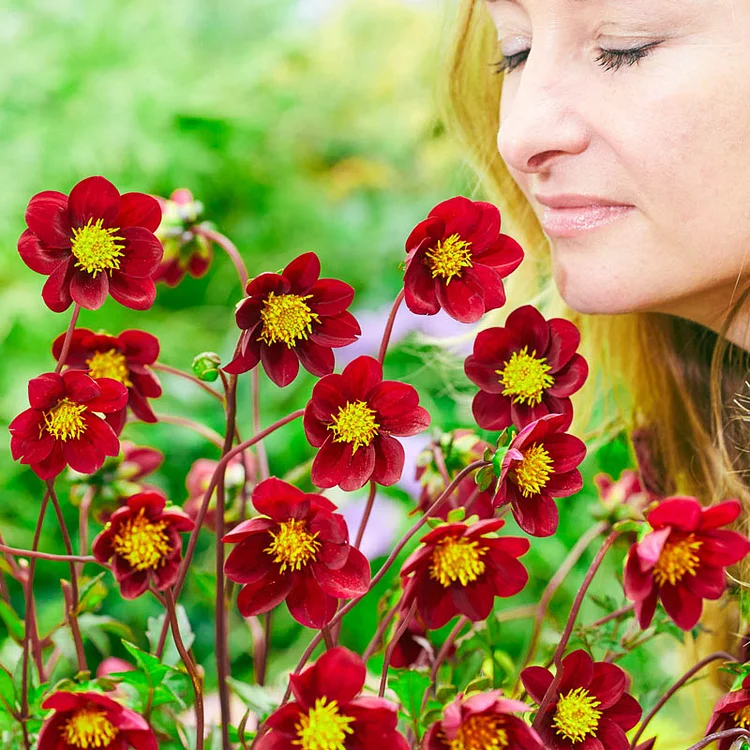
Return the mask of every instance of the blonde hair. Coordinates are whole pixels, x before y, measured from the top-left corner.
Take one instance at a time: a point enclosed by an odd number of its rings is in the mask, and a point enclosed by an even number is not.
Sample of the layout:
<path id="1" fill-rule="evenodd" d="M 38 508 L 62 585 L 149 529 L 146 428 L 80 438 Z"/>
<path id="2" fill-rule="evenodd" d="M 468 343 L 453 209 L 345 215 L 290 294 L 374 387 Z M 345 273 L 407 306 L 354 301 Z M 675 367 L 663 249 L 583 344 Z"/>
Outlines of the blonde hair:
<path id="1" fill-rule="evenodd" d="M 498 57 L 496 31 L 483 3 L 476 0 L 461 0 L 449 52 L 442 99 L 445 121 L 462 143 L 479 178 L 477 190 L 502 209 L 503 229 L 520 241 L 528 256 L 510 283 L 508 309 L 513 309 L 512 296 L 522 294 L 518 303 L 537 302 L 547 315 L 561 315 L 575 322 L 582 331 L 582 347 L 590 365 L 591 377 L 576 403 L 577 429 L 591 425 L 590 408 L 604 395 L 605 418 L 598 428 L 603 437 L 646 426 L 651 455 L 661 482 L 661 494 L 692 494 L 706 504 L 737 496 L 743 504 L 743 532 L 747 527 L 750 493 L 744 479 L 750 465 L 744 444 L 748 444 L 748 426 L 734 403 L 743 388 L 750 358 L 747 352 L 730 344 L 723 334 L 749 294 L 741 293 L 719 334 L 685 319 L 658 313 L 639 313 L 611 316 L 581 315 L 566 307 L 555 290 L 550 274 L 547 243 L 534 213 L 502 161 L 496 147 L 502 78 L 490 66 Z M 737 628 L 735 617 L 716 607 L 708 608 L 704 623 L 715 636 L 700 645 L 701 651 L 728 647 L 729 632 Z"/>

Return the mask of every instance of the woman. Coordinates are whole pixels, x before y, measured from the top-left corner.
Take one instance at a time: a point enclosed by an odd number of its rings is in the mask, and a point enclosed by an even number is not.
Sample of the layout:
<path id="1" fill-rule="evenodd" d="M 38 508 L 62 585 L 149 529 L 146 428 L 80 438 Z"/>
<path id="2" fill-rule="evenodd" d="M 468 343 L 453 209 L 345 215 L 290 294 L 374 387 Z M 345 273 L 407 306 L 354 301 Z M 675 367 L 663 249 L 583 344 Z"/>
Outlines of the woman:
<path id="1" fill-rule="evenodd" d="M 470 150 L 489 198 L 503 210 L 504 229 L 521 241 L 530 259 L 523 265 L 535 277 L 515 284 L 526 302 L 532 280 L 547 303 L 547 314 L 557 305 L 582 328 L 592 370 L 589 387 L 612 394 L 609 427 L 628 430 L 646 425 L 662 493 L 692 493 L 708 504 L 732 496 L 750 504 L 747 451 L 750 431 L 742 420 L 742 401 L 750 356 L 750 303 L 744 305 L 749 281 L 744 261 L 750 250 L 750 100 L 750 4 L 727 0 L 461 0 L 447 80 L 451 119 Z M 697 651 L 738 648 L 736 617 L 718 608 L 704 620 L 715 636 L 695 645 Z M 699 708 L 702 722 L 713 704 L 703 680 Z"/>

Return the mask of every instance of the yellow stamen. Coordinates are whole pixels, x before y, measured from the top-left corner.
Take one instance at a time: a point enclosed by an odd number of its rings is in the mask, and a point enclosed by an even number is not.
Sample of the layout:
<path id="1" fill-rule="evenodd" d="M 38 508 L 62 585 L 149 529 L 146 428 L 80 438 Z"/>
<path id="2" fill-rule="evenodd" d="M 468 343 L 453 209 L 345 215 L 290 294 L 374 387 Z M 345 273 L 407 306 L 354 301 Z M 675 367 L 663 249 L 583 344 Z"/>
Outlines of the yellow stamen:
<path id="1" fill-rule="evenodd" d="M 262 341 L 269 345 L 279 342 L 283 342 L 290 347 L 295 347 L 298 340 L 307 339 L 312 330 L 312 322 L 319 322 L 319 316 L 310 309 L 305 300 L 310 299 L 312 295 L 302 296 L 291 294 L 276 295 L 274 292 L 270 292 L 262 307 L 260 314 L 263 325 L 260 337 Z"/>
<path id="2" fill-rule="evenodd" d="M 127 387 L 132 387 L 132 383 L 129 378 L 129 370 L 126 363 L 126 356 L 114 349 L 111 349 L 105 352 L 95 352 L 90 359 L 86 360 L 86 364 L 89 370 L 88 374 L 93 378 L 113 378 Z"/>
<path id="3" fill-rule="evenodd" d="M 302 750 L 345 750 L 346 735 L 352 735 L 354 731 L 349 725 L 356 719 L 339 713 L 338 705 L 335 700 L 329 702 L 327 698 L 317 698 L 314 707 L 309 710 L 308 714 L 300 717 L 300 721 L 294 726 L 297 731 L 297 739 L 291 743 L 300 746 Z"/>
<path id="4" fill-rule="evenodd" d="M 306 521 L 293 519 L 287 522 L 281 522 L 278 533 L 270 532 L 273 541 L 264 551 L 275 556 L 274 563 L 281 563 L 280 572 L 284 572 L 287 568 L 298 571 L 316 558 L 318 552 L 322 546 L 317 540 L 319 532 L 309 533 L 306 529 Z"/>
<path id="5" fill-rule="evenodd" d="M 446 239 L 439 241 L 437 245 L 425 254 L 433 279 L 439 276 L 446 280 L 447 285 L 454 276 L 460 277 L 463 269 L 472 265 L 471 243 L 461 239 L 458 234 L 453 234 Z"/>
<path id="6" fill-rule="evenodd" d="M 580 686 L 559 699 L 556 709 L 553 724 L 557 729 L 557 734 L 574 743 L 583 742 L 590 734 L 595 736 L 602 713 L 596 708 L 601 705 L 600 701 L 590 695 L 586 689 Z"/>
<path id="7" fill-rule="evenodd" d="M 145 509 L 142 508 L 136 516 L 128 519 L 120 525 L 112 540 L 112 545 L 115 553 L 121 556 L 136 570 L 155 569 L 162 566 L 166 561 L 167 556 L 172 549 L 168 535 L 165 530 L 167 526 L 166 521 L 159 521 L 153 522 L 145 516 Z"/>
<path id="8" fill-rule="evenodd" d="M 514 352 L 510 359 L 504 363 L 503 369 L 494 371 L 500 376 L 499 381 L 504 387 L 502 395 L 513 397 L 513 402 L 533 406 L 538 405 L 541 401 L 545 390 L 554 384 L 554 378 L 548 374 L 551 368 L 543 357 L 537 357 L 534 349 L 530 355 L 528 351 L 528 346 L 524 346 L 520 352 Z"/>
<path id="9" fill-rule="evenodd" d="M 365 401 L 358 401 L 354 402 L 347 402 L 345 406 L 339 408 L 338 414 L 333 418 L 333 423 L 326 426 L 335 434 L 334 441 L 352 443 L 354 451 L 363 446 L 369 446 L 378 433 L 379 425 L 375 420 L 375 411 L 369 407 Z"/>
<path id="10" fill-rule="evenodd" d="M 83 708 L 76 711 L 61 727 L 61 738 L 70 746 L 84 750 L 92 748 L 105 748 L 109 747 L 118 734 L 118 729 L 106 718 L 106 714 L 103 710 L 96 708 Z"/>
<path id="11" fill-rule="evenodd" d="M 451 750 L 498 750 L 509 747 L 510 743 L 507 732 L 502 728 L 505 722 L 502 716 L 484 715 L 473 715 L 461 724 L 454 739 L 446 743 Z"/>
<path id="12" fill-rule="evenodd" d="M 100 272 L 118 270 L 123 256 L 124 245 L 117 243 L 126 239 L 116 235 L 118 228 L 104 228 L 102 219 L 90 219 L 84 227 L 73 229 L 73 237 L 71 243 L 72 253 L 77 260 L 75 266 L 95 276 Z"/>
<path id="13" fill-rule="evenodd" d="M 75 403 L 65 398 L 49 411 L 44 412 L 45 430 L 57 440 L 66 441 L 72 438 L 79 439 L 86 429 L 86 424 L 82 416 L 87 410 L 85 405 Z"/>
<path id="14" fill-rule="evenodd" d="M 745 706 L 733 714 L 734 725 L 739 728 L 750 729 L 750 706 Z"/>
<path id="15" fill-rule="evenodd" d="M 465 586 L 474 581 L 485 572 L 485 564 L 480 558 L 487 553 L 487 547 L 480 547 L 479 541 L 471 541 L 464 537 L 446 537 L 438 543 L 432 555 L 432 562 L 429 573 L 431 578 L 438 581 L 442 586 L 446 588 L 456 581 Z"/>
<path id="16" fill-rule="evenodd" d="M 553 472 L 553 460 L 543 444 L 537 442 L 523 452 L 524 459 L 514 467 L 513 471 L 516 483 L 524 497 L 529 497 L 540 492 L 547 484 Z"/>
<path id="17" fill-rule="evenodd" d="M 668 583 L 675 586 L 685 575 L 695 576 L 700 565 L 700 558 L 696 553 L 702 545 L 702 541 L 696 539 L 692 533 L 675 541 L 668 538 L 663 547 L 658 560 L 654 568 L 654 578 L 658 586 L 662 586 Z"/>

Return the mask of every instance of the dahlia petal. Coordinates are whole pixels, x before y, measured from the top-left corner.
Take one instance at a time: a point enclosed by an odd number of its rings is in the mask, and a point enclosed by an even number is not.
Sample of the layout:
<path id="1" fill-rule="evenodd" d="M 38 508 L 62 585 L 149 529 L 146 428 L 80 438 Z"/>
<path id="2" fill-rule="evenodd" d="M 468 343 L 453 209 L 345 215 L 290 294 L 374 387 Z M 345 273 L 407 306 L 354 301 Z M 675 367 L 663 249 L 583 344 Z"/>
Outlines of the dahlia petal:
<path id="1" fill-rule="evenodd" d="M 515 595 L 521 591 L 528 582 L 529 576 L 527 570 L 517 559 L 502 551 L 495 549 L 490 554 L 487 567 L 487 575 L 491 576 L 492 586 L 496 596 L 507 598 Z"/>
<path id="2" fill-rule="evenodd" d="M 63 442 L 63 455 L 67 464 L 73 469 L 83 474 L 93 474 L 101 467 L 104 461 L 104 455 L 96 443 L 91 440 L 86 433 L 76 440 L 70 440 Z"/>
<path id="3" fill-rule="evenodd" d="M 516 559 L 527 554 L 530 548 L 530 541 L 524 537 L 503 537 L 494 539 L 490 538 L 484 540 L 486 545 L 491 549 L 497 549 Z"/>
<path id="4" fill-rule="evenodd" d="M 329 623 L 336 613 L 338 606 L 338 600 L 324 591 L 310 574 L 298 576 L 287 598 L 286 602 L 290 613 L 295 620 L 304 626 L 314 629 L 320 629 Z"/>
<path id="5" fill-rule="evenodd" d="M 234 359 L 222 368 L 226 373 L 236 375 L 242 374 L 251 370 L 256 367 L 260 360 L 260 349 L 254 349 L 248 348 L 247 352 L 237 354 Z"/>
<path id="6" fill-rule="evenodd" d="M 152 278 L 139 278 L 129 277 L 114 271 L 109 281 L 111 296 L 119 303 L 128 308 L 136 310 L 148 310 L 153 304 L 156 297 L 156 289 Z"/>
<path id="7" fill-rule="evenodd" d="M 707 508 L 703 508 L 700 527 L 702 529 L 714 529 L 731 524 L 738 518 L 741 512 L 741 505 L 738 500 L 732 499 Z"/>
<path id="8" fill-rule="evenodd" d="M 726 587 L 725 572 L 723 568 L 708 566 L 704 564 L 697 570 L 695 575 L 686 575 L 682 582 L 693 594 L 703 599 L 715 600 L 720 598 Z"/>
<path id="9" fill-rule="evenodd" d="M 272 730 L 266 733 L 257 740 L 257 744 L 258 750 L 288 750 L 290 742 L 288 738 L 280 736 L 278 732 Z"/>
<path id="10" fill-rule="evenodd" d="M 345 563 L 349 553 L 350 546 L 348 541 L 344 543 L 340 542 L 321 541 L 321 548 L 318 554 L 317 559 L 320 564 L 332 569 L 336 569 L 342 567 Z M 311 531 L 314 528 L 311 523 Z"/>
<path id="11" fill-rule="evenodd" d="M 463 196 L 455 196 L 437 205 L 430 211 L 429 216 L 435 216 L 441 218 L 445 223 L 444 235 L 448 236 L 456 232 L 463 239 L 469 239 L 474 240 L 473 234 L 478 228 L 486 230 L 491 223 L 488 219 L 480 202 L 473 201 Z M 484 225 L 480 225 L 484 218 Z M 483 241 L 487 241 L 486 235 Z"/>
<path id="12" fill-rule="evenodd" d="M 737 563 L 744 559 L 746 555 L 750 554 L 750 541 L 744 536 L 738 532 L 722 529 L 705 532 L 700 535 L 703 544 L 700 550 L 700 556 L 704 564 L 719 567 L 726 567 Z"/>
<path id="13" fill-rule="evenodd" d="M 154 412 L 146 398 L 134 387 L 129 390 L 129 396 L 128 405 L 136 418 L 147 423 L 156 423 L 158 420 Z"/>
<path id="14" fill-rule="evenodd" d="M 671 526 L 684 531 L 695 531 L 700 527 L 702 513 L 700 503 L 694 497 L 671 497 L 664 500 L 655 508 L 647 514 L 647 519 L 652 527 Z"/>
<path id="15" fill-rule="evenodd" d="M 500 210 L 493 204 L 483 201 L 474 201 L 474 206 L 479 212 L 476 225 L 472 232 L 472 244 L 478 248 L 482 248 L 488 243 L 494 242 L 500 234 L 501 220 Z"/>
<path id="16" fill-rule="evenodd" d="M 352 456 L 351 444 L 343 442 L 335 442 L 332 434 L 320 448 L 313 461 L 311 472 L 311 482 L 319 488 L 327 488 L 336 486 L 345 479 Z"/>
<path id="17" fill-rule="evenodd" d="M 27 442 L 22 442 L 15 434 L 11 439 L 11 452 L 15 461 L 22 457 L 21 463 L 29 465 L 45 460 L 51 453 L 55 446 L 55 439 L 48 433 L 44 431 L 39 438 L 35 437 Z M 40 429 L 39 422 L 37 422 L 37 431 L 36 435 L 40 435 Z"/>
<path id="18" fill-rule="evenodd" d="M 405 460 L 405 452 L 402 444 L 397 440 L 387 435 L 377 435 L 373 443 L 375 452 L 375 465 L 371 479 L 382 486 L 389 486 L 394 484 L 401 478 Z"/>
<path id="19" fill-rule="evenodd" d="M 306 496 L 299 488 L 275 477 L 269 477 L 258 484 L 255 488 L 252 495 L 252 503 L 258 512 L 269 517 L 278 522 L 287 521 L 291 517 L 296 515 L 294 511 L 296 507 L 306 502 Z M 230 541 L 234 539 L 227 539 L 228 535 L 224 538 Z M 310 507 L 308 503 L 305 507 Z"/>
<path id="20" fill-rule="evenodd" d="M 563 658 L 562 663 L 562 677 L 557 689 L 559 694 L 563 695 L 580 686 L 588 689 L 594 675 L 594 663 L 590 655 L 584 649 L 577 649 Z"/>
<path id="21" fill-rule="evenodd" d="M 679 628 L 685 631 L 691 630 L 699 622 L 702 611 L 702 599 L 684 586 L 667 584 L 659 588 L 659 596 L 667 613 Z"/>
<path id="22" fill-rule="evenodd" d="M 609 748 L 604 746 L 602 742 L 594 736 L 590 736 L 583 740 L 580 746 L 580 750 L 609 750 Z"/>
<path id="23" fill-rule="evenodd" d="M 606 718 L 614 722 L 622 728 L 626 732 L 635 727 L 642 715 L 642 708 L 632 695 L 625 693 L 615 705 L 606 710 Z"/>
<path id="24" fill-rule="evenodd" d="M 70 285 L 74 272 L 74 268 L 72 260 L 68 260 L 59 264 L 50 274 L 42 289 L 42 297 L 48 308 L 54 312 L 63 312 L 70 306 L 72 299 L 70 292 Z"/>
<path id="25" fill-rule="evenodd" d="M 549 415 L 549 408 L 545 398 L 540 403 L 531 405 L 510 401 L 510 409 L 512 424 L 521 429 L 545 416 Z"/>
<path id="26" fill-rule="evenodd" d="M 268 717 L 267 722 L 268 726 L 278 732 L 294 737 L 298 734 L 295 725 L 299 723 L 300 715 L 300 707 L 298 703 L 294 702 L 290 702 L 282 705 Z M 288 747 L 284 744 L 284 748 Z"/>
<path id="27" fill-rule="evenodd" d="M 593 677 L 588 689 L 589 693 L 596 697 L 600 704 L 597 709 L 603 711 L 616 705 L 624 694 L 628 686 L 628 679 L 626 673 L 616 665 L 605 662 L 595 662 L 593 670 Z"/>
<path id="28" fill-rule="evenodd" d="M 133 226 L 118 230 L 118 234 L 124 238 L 125 242 L 124 252 L 119 269 L 120 273 L 132 278 L 143 278 L 152 276 L 162 259 L 164 250 L 162 244 L 151 231 L 139 226 Z"/>
<path id="29" fill-rule="evenodd" d="M 86 404 L 89 410 L 104 413 L 108 413 L 115 412 L 122 409 L 127 405 L 129 397 L 128 389 L 123 384 L 116 380 L 109 378 L 97 378 L 95 382 L 100 392 L 95 396 L 88 399 Z M 83 400 L 80 397 L 75 400 Z"/>
<path id="30" fill-rule="evenodd" d="M 22 412 L 12 420 L 9 426 L 9 430 L 13 437 L 17 438 L 19 445 L 29 442 L 33 442 L 38 439 L 42 429 L 43 415 L 40 410 L 30 408 Z M 18 457 L 14 455 L 14 459 Z"/>
<path id="31" fill-rule="evenodd" d="M 520 528 L 531 536 L 542 537 L 552 536 L 556 532 L 559 519 L 558 511 L 555 502 L 550 496 L 536 494 L 512 503 L 512 512 Z"/>
<path id="32" fill-rule="evenodd" d="M 30 380 L 27 387 L 28 391 L 29 404 L 34 409 L 45 410 L 50 409 L 58 403 L 65 395 L 65 387 L 63 377 L 56 373 L 45 373 Z"/>
<path id="33" fill-rule="evenodd" d="M 224 566 L 224 571 L 228 579 L 238 584 L 249 584 L 256 583 L 272 571 L 271 555 L 265 551 L 268 547 L 271 540 L 267 534 L 257 533 L 243 540 L 233 549 L 227 557 Z"/>
<path id="34" fill-rule="evenodd" d="M 535 352 L 537 356 L 544 357 L 550 344 L 550 331 L 548 322 L 537 308 L 532 305 L 525 305 L 512 311 L 506 321 L 506 327 L 514 333 L 518 340 L 528 347 L 529 353 Z"/>
<path id="35" fill-rule="evenodd" d="M 179 576 L 179 572 L 181 559 L 181 552 L 178 552 L 171 560 L 167 560 L 162 566 L 152 571 L 152 576 L 154 583 L 154 588 L 161 591 L 173 585 Z"/>
<path id="36" fill-rule="evenodd" d="M 562 318 L 553 318 L 547 321 L 549 332 L 549 344 L 545 353 L 545 357 L 553 372 L 561 370 L 572 358 L 580 344 L 580 333 L 577 327 L 571 322 Z"/>
<path id="37" fill-rule="evenodd" d="M 313 402 L 308 402 L 303 415 L 303 428 L 308 442 L 314 447 L 321 447 L 332 434 L 325 424 L 315 417 L 313 413 Z"/>
<path id="38" fill-rule="evenodd" d="M 634 544 L 630 549 L 625 566 L 625 571 L 623 584 L 625 593 L 627 598 L 632 601 L 642 600 L 648 597 L 653 593 L 655 584 L 651 572 L 646 572 L 642 571 L 640 561 L 638 555 L 638 545 Z"/>
<path id="39" fill-rule="evenodd" d="M 306 370 L 317 377 L 321 377 L 332 373 L 335 366 L 335 360 L 333 352 L 331 348 L 318 344 L 311 340 L 303 341 L 299 342 L 295 349 L 299 361 Z"/>
<path id="40" fill-rule="evenodd" d="M 376 449 L 372 444 L 368 446 L 361 446 L 353 453 L 345 474 L 339 483 L 342 490 L 347 491 L 353 491 L 362 487 L 372 477 L 376 461 Z"/>
<path id="41" fill-rule="evenodd" d="M 405 243 L 405 249 L 407 254 L 411 252 L 426 240 L 431 241 L 440 237 L 444 232 L 444 222 L 441 218 L 434 216 L 427 216 L 429 217 L 418 223 L 410 233 Z"/>
<path id="42" fill-rule="evenodd" d="M 91 219 L 95 220 L 102 219 L 105 227 L 112 227 L 120 208 L 120 194 L 114 185 L 103 177 L 99 176 L 92 176 L 77 183 L 71 190 L 68 201 L 69 212 L 72 226 L 82 227 Z"/>
<path id="43" fill-rule="evenodd" d="M 554 384 L 547 389 L 546 393 L 556 397 L 568 397 L 580 389 L 587 378 L 589 370 L 586 360 L 579 354 L 574 354 L 570 361 L 564 367 L 564 368 L 553 374 Z"/>
<path id="44" fill-rule="evenodd" d="M 354 398 L 367 401 L 369 394 L 383 379 L 382 364 L 374 358 L 366 355 L 362 355 L 356 358 L 345 367 L 341 375 L 344 382 Z"/>
<path id="45" fill-rule="evenodd" d="M 390 418 L 397 417 L 404 412 L 413 409 L 418 405 L 419 397 L 415 388 L 409 384 L 397 381 L 380 381 L 370 392 L 368 398 L 369 406 L 377 412 L 381 428 L 388 430 L 382 423 Z"/>
<path id="46" fill-rule="evenodd" d="M 348 599 L 362 596 L 368 591 L 370 580 L 370 569 L 369 560 L 357 549 L 351 546 L 345 565 L 335 570 L 323 565 L 313 565 L 312 567 L 315 578 L 324 592 L 329 595 L 341 599 Z"/>
<path id="47" fill-rule="evenodd" d="M 543 698 L 553 681 L 553 676 L 549 670 L 539 666 L 533 666 L 525 668 L 521 673 L 521 679 L 525 689 L 534 702 L 541 704 Z"/>
<path id="48" fill-rule="evenodd" d="M 580 491 L 583 485 L 583 480 L 581 474 L 577 469 L 572 471 L 563 473 L 556 473 L 550 477 L 543 490 L 552 497 L 568 497 Z"/>
<path id="49" fill-rule="evenodd" d="M 641 569 L 644 573 L 649 572 L 656 564 L 661 554 L 664 545 L 671 532 L 670 527 L 668 527 L 646 534 L 637 545 L 638 555 L 638 559 Z"/>
<path id="50" fill-rule="evenodd" d="M 340 280 L 327 278 L 318 280 L 307 292 L 313 296 L 309 302 L 311 310 L 322 317 L 337 316 L 345 311 L 352 303 L 355 293 L 354 287 Z"/>
<path id="51" fill-rule="evenodd" d="M 658 600 L 658 592 L 655 587 L 651 594 L 645 598 L 634 601 L 634 609 L 640 628 L 645 629 L 650 625 L 653 618 Z"/>
<path id="52" fill-rule="evenodd" d="M 67 712 L 85 706 L 87 697 L 91 694 L 83 692 L 81 693 L 76 693 L 64 691 L 56 691 L 42 702 L 42 708 L 46 710 L 54 710 L 60 712 Z"/>
<path id="53" fill-rule="evenodd" d="M 512 273 L 520 265 L 524 257 L 524 252 L 519 243 L 507 235 L 501 234 L 498 239 L 486 248 L 478 252 L 474 256 L 479 263 L 492 267 L 503 279 Z"/>
<path id="54" fill-rule="evenodd" d="M 287 387 L 296 377 L 299 370 L 299 361 L 294 350 L 283 343 L 279 342 L 271 345 L 262 344 L 260 348 L 261 360 L 265 371 L 269 378 L 279 387 Z"/>
<path id="55" fill-rule="evenodd" d="M 492 393 L 482 390 L 475 395 L 472 404 L 472 413 L 478 426 L 484 429 L 496 431 L 502 430 L 512 424 L 511 411 L 511 402 L 509 398 L 500 394 Z"/>
<path id="56" fill-rule="evenodd" d="M 426 627 L 431 630 L 441 628 L 457 615 L 458 611 L 450 589 L 443 586 L 433 579 L 427 578 L 419 584 L 419 592 L 417 596 L 418 606 L 418 612 Z"/>
<path id="57" fill-rule="evenodd" d="M 404 297 L 408 310 L 417 315 L 433 315 L 440 311 L 440 304 L 437 298 L 435 284 L 430 272 L 423 262 L 424 252 L 417 251 L 407 263 L 404 279 Z"/>
<path id="58" fill-rule="evenodd" d="M 51 248 L 70 248 L 72 233 L 68 213 L 68 197 L 57 191 L 43 191 L 32 197 L 26 209 L 25 220 L 31 232 L 38 237 L 41 242 Z"/>
<path id="59" fill-rule="evenodd" d="M 334 316 L 322 317 L 320 323 L 313 327 L 310 337 L 311 341 L 322 346 L 337 348 L 345 346 L 355 342 L 361 333 L 361 329 L 356 319 L 351 313 L 345 311 Z"/>
<path id="60" fill-rule="evenodd" d="M 561 398 L 550 395 L 548 392 L 544 394 L 542 399 L 550 414 L 558 415 L 563 417 L 559 426 L 559 431 L 565 431 L 570 427 L 573 417 L 573 410 L 572 403 L 570 398 Z"/>
<path id="61" fill-rule="evenodd" d="M 349 703 L 362 689 L 366 676 L 366 668 L 361 659 L 355 654 L 342 647 L 335 647 L 321 655 L 315 664 L 299 674 L 290 674 L 290 683 L 293 695 L 305 710 L 313 705 L 318 698 L 325 697 L 330 701 L 334 700 L 341 706 Z"/>
<path id="62" fill-rule="evenodd" d="M 287 574 L 280 574 L 271 570 L 265 577 L 254 583 L 245 585 L 240 591 L 237 602 L 238 608 L 243 617 L 248 617 L 269 611 L 280 604 L 288 596 L 294 582 L 294 576 Z"/>
<path id="63" fill-rule="evenodd" d="M 321 265 L 318 256 L 313 252 L 307 252 L 292 260 L 283 270 L 282 274 L 289 282 L 295 293 L 307 293 L 320 276 Z"/>
<path id="64" fill-rule="evenodd" d="M 66 466 L 66 462 L 63 454 L 62 445 L 59 441 L 55 441 L 52 450 L 47 457 L 37 462 L 30 464 L 31 469 L 36 473 L 39 478 L 44 480 L 53 478 L 60 474 Z"/>
<path id="65" fill-rule="evenodd" d="M 240 542 L 252 535 L 259 534 L 276 528 L 277 522 L 269 518 L 261 517 L 254 517 L 240 523 L 224 535 L 222 541 L 226 543 L 235 543 Z"/>
<path id="66" fill-rule="evenodd" d="M 149 581 L 149 571 L 137 571 L 118 581 L 120 586 L 120 592 L 123 598 L 129 600 L 137 598 L 147 590 Z M 115 556 L 115 560 L 119 559 Z"/>
<path id="67" fill-rule="evenodd" d="M 158 201 L 152 196 L 137 192 L 128 192 L 120 196 L 119 209 L 113 225 L 121 229 L 132 227 L 141 227 L 153 233 L 157 231 L 162 219 L 162 210 Z"/>
<path id="68" fill-rule="evenodd" d="M 467 272 L 463 277 L 454 277 L 447 283 L 437 279 L 435 285 L 438 302 L 447 314 L 456 320 L 463 323 L 473 323 L 479 320 L 486 311 L 484 294 L 478 282 L 471 278 Z"/>
<path id="69" fill-rule="evenodd" d="M 469 278 L 483 290 L 484 296 L 484 306 L 486 312 L 500 308 L 506 303 L 506 296 L 505 289 L 500 275 L 495 269 L 477 262 L 474 266 L 467 270 L 465 275 Z"/>
<path id="70" fill-rule="evenodd" d="M 46 275 L 52 273 L 60 263 L 64 262 L 70 258 L 71 252 L 69 246 L 61 248 L 51 248 L 44 244 L 31 230 L 27 229 L 20 236 L 17 247 L 20 257 L 29 268 L 38 273 Z"/>
<path id="71" fill-rule="evenodd" d="M 328 423 L 333 421 L 333 416 L 338 414 L 340 408 L 344 406 L 348 398 L 348 387 L 342 376 L 338 374 L 333 374 L 324 377 L 314 385 L 308 407 L 312 417 L 321 422 Z"/>

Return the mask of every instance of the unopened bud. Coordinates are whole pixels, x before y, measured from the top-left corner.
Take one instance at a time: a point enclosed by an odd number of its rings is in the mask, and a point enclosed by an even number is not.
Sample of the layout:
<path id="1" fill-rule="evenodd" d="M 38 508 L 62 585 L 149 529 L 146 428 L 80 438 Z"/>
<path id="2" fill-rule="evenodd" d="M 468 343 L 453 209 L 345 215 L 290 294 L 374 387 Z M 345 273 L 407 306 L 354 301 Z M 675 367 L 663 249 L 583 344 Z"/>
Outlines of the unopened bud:
<path id="1" fill-rule="evenodd" d="M 192 368 L 193 372 L 198 379 L 205 382 L 214 382 L 219 376 L 219 370 L 221 363 L 221 358 L 214 352 L 203 352 L 195 357 L 192 364 Z"/>

